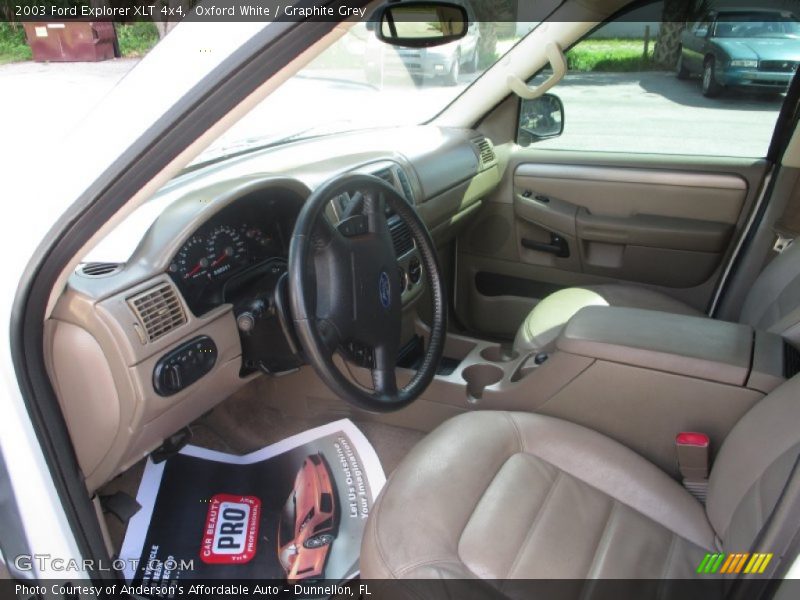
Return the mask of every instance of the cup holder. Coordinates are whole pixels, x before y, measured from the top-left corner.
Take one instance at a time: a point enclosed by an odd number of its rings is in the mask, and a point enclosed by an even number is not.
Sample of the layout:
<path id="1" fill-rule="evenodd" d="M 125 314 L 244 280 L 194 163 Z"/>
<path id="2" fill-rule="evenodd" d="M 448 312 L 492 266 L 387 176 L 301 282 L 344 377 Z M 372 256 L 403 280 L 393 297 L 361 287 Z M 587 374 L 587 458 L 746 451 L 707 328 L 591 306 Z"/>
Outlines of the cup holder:
<path id="1" fill-rule="evenodd" d="M 501 363 L 509 362 L 519 357 L 519 353 L 510 348 L 498 345 L 494 346 L 491 346 L 484 349 L 480 352 L 480 356 L 485 360 L 490 362 Z"/>
<path id="2" fill-rule="evenodd" d="M 486 387 L 494 384 L 500 381 L 504 375 L 504 371 L 497 366 L 488 364 L 478 364 L 470 366 L 463 370 L 462 376 L 467 383 L 467 397 L 472 400 L 477 400 L 481 399 L 483 392 Z"/>

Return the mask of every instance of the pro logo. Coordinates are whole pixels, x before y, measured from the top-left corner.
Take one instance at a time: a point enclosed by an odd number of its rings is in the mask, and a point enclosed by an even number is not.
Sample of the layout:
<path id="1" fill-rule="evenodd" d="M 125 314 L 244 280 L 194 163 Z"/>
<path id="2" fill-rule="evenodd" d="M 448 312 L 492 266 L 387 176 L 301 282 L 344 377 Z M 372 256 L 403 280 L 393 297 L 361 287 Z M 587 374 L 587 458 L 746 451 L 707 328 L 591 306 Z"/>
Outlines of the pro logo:
<path id="1" fill-rule="evenodd" d="M 203 536 L 200 557 L 203 562 L 209 564 L 244 564 L 255 556 L 261 508 L 261 503 L 258 498 L 251 496 L 238 496 L 227 494 L 216 494 L 210 500 Z"/>

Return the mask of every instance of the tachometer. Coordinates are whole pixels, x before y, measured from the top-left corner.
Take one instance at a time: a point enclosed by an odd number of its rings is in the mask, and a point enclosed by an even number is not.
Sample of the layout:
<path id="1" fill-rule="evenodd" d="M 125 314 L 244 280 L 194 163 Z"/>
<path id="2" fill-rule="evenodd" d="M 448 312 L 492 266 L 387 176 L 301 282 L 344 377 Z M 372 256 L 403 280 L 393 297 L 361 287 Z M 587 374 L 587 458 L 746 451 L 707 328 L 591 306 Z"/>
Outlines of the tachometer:
<path id="1" fill-rule="evenodd" d="M 249 227 L 245 225 L 243 228 L 244 234 L 247 239 L 251 241 L 254 246 L 260 248 L 267 248 L 272 244 L 274 240 L 271 234 L 255 227 Z"/>
<path id="2" fill-rule="evenodd" d="M 212 277 L 216 277 L 225 273 L 235 266 L 246 260 L 246 249 L 245 242 L 238 230 L 225 224 L 212 229 L 207 245 L 207 255 L 210 262 L 209 269 Z"/>
<path id="3" fill-rule="evenodd" d="M 194 282 L 198 280 L 207 279 L 209 272 L 209 261 L 207 257 L 206 239 L 203 236 L 195 235 L 186 242 L 176 255 L 174 261 L 169 267 L 169 271 L 175 274 L 182 280 Z"/>

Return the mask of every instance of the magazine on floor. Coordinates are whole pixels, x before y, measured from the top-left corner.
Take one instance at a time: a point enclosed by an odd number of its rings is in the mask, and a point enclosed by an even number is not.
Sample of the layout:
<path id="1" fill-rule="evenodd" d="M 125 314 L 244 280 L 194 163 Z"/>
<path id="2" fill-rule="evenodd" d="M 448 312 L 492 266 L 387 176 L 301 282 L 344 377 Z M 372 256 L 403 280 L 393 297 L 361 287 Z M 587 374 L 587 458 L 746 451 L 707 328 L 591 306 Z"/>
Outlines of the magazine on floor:
<path id="1" fill-rule="evenodd" d="M 373 501 L 386 480 L 379 459 L 364 435 L 350 420 L 345 419 L 315 428 L 241 457 L 189 445 L 158 465 L 148 460 L 136 499 L 142 507 L 130 520 L 119 556 L 127 566 L 124 576 L 130 584 L 164 588 L 188 580 L 222 580 L 343 581 L 357 576 L 362 535 Z"/>

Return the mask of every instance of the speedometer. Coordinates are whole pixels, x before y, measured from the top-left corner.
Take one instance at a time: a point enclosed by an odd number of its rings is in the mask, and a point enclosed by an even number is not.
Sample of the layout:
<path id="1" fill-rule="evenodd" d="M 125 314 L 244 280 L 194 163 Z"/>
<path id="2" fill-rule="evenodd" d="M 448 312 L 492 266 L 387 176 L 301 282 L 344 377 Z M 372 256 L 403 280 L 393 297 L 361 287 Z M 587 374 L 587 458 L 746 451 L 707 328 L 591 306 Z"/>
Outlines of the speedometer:
<path id="1" fill-rule="evenodd" d="M 212 229 L 207 245 L 207 255 L 210 262 L 209 270 L 212 277 L 217 277 L 225 273 L 246 260 L 246 248 L 245 241 L 238 230 L 230 226 L 222 225 Z"/>
<path id="2" fill-rule="evenodd" d="M 206 242 L 205 238 L 199 235 L 195 235 L 186 242 L 175 257 L 174 261 L 170 264 L 169 271 L 174 274 L 181 280 L 194 282 L 198 280 L 207 279 L 209 271 L 209 262 L 207 257 Z"/>

